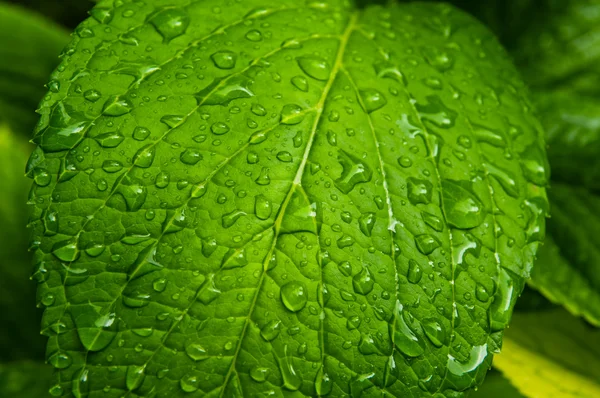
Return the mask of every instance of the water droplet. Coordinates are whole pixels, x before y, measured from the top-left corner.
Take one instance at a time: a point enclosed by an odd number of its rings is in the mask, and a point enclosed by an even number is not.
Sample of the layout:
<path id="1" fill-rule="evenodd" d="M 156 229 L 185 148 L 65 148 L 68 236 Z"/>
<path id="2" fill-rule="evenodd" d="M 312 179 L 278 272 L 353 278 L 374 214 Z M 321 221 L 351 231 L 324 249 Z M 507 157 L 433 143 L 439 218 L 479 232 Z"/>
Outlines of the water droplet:
<path id="1" fill-rule="evenodd" d="M 346 194 L 350 193 L 358 183 L 361 183 L 370 181 L 372 177 L 372 171 L 367 165 L 357 158 L 342 150 L 338 151 L 338 160 L 343 170 L 341 175 L 335 182 L 336 187 L 341 191 Z"/>
<path id="2" fill-rule="evenodd" d="M 193 343 L 195 344 L 191 344 L 186 347 L 186 353 L 192 360 L 197 361 L 203 361 L 209 358 L 209 356 L 206 351 L 204 347 L 203 347 L 199 344 Z"/>
<path id="3" fill-rule="evenodd" d="M 121 98 L 118 96 L 110 96 L 105 103 L 103 107 L 103 114 L 107 116 L 111 116 L 115 117 L 124 115 L 132 111 L 132 105 L 127 99 Z"/>
<path id="4" fill-rule="evenodd" d="M 245 36 L 246 39 L 253 42 L 257 42 L 263 40 L 261 32 L 255 29 L 252 30 L 248 31 Z"/>
<path id="5" fill-rule="evenodd" d="M 292 85 L 301 91 L 306 92 L 308 92 L 308 83 L 307 79 L 303 76 L 299 75 L 292 77 L 291 81 Z"/>
<path id="6" fill-rule="evenodd" d="M 440 242 L 433 236 L 428 234 L 423 234 L 415 237 L 415 242 L 417 247 L 419 251 L 425 255 L 429 255 L 436 249 L 440 246 Z"/>
<path id="7" fill-rule="evenodd" d="M 295 125 L 300 123 L 304 119 L 305 115 L 302 108 L 298 105 L 294 104 L 288 104 L 283 107 L 280 116 L 280 120 L 282 124 L 289 125 Z"/>
<path id="8" fill-rule="evenodd" d="M 204 89 L 196 94 L 198 105 L 219 105 L 226 106 L 232 101 L 236 99 L 247 98 L 253 97 L 255 94 L 250 88 L 254 82 L 248 77 L 244 75 L 231 75 L 234 76 L 216 80 Z"/>
<path id="9" fill-rule="evenodd" d="M 211 126 L 211 130 L 213 134 L 218 135 L 223 135 L 229 132 L 231 130 L 230 129 L 228 125 L 222 122 L 216 122 Z"/>
<path id="10" fill-rule="evenodd" d="M 352 246 L 355 242 L 354 238 L 348 235 L 344 234 L 337 241 L 337 245 L 340 249 Z"/>
<path id="11" fill-rule="evenodd" d="M 199 150 L 194 148 L 189 148 L 185 150 L 185 151 L 181 153 L 180 158 L 181 162 L 188 165 L 196 165 L 199 161 L 203 159 L 203 157 Z"/>
<path id="12" fill-rule="evenodd" d="M 422 277 L 422 270 L 419 264 L 415 260 L 411 259 L 410 261 L 409 259 L 409 265 L 408 269 L 407 278 L 411 283 L 418 284 Z"/>
<path id="13" fill-rule="evenodd" d="M 472 123 L 474 135 L 478 142 L 484 142 L 497 147 L 506 147 L 506 139 L 501 132 L 487 127 Z"/>
<path id="14" fill-rule="evenodd" d="M 159 120 L 163 123 L 167 125 L 170 129 L 174 129 L 181 125 L 185 121 L 186 117 L 181 115 L 165 115 Z"/>
<path id="15" fill-rule="evenodd" d="M 376 217 L 375 213 L 369 212 L 362 214 L 358 221 L 359 223 L 359 227 L 362 233 L 366 236 L 370 237 L 375 224 L 376 218 Z"/>
<path id="16" fill-rule="evenodd" d="M 277 159 L 281 161 L 282 162 L 288 163 L 293 161 L 292 154 L 286 151 L 282 151 L 277 154 Z"/>
<path id="17" fill-rule="evenodd" d="M 367 267 L 363 267 L 361 271 L 354 276 L 352 281 L 354 290 L 357 293 L 364 295 L 370 293 L 373 289 L 375 281 L 374 281 L 372 276 Z"/>
<path id="18" fill-rule="evenodd" d="M 135 140 L 139 141 L 143 141 L 147 139 L 148 138 L 150 134 L 150 130 L 146 128 L 138 126 L 134 130 L 132 136 Z"/>
<path id="19" fill-rule="evenodd" d="M 523 288 L 523 280 L 502 266 L 499 271 L 498 278 L 496 282 L 497 286 L 489 312 L 490 320 L 491 332 L 502 331 L 509 323 L 514 305 Z"/>
<path id="20" fill-rule="evenodd" d="M 333 385 L 332 381 L 329 377 L 327 373 L 325 373 L 322 366 L 317 373 L 315 380 L 315 389 L 319 397 L 327 395 L 331 393 Z"/>
<path id="21" fill-rule="evenodd" d="M 412 161 L 409 157 L 405 156 L 402 156 L 398 158 L 398 163 L 401 167 L 406 168 L 408 168 L 412 166 Z"/>
<path id="22" fill-rule="evenodd" d="M 293 312 L 297 312 L 304 308 L 307 302 L 308 297 L 307 296 L 308 292 L 304 283 L 297 281 L 292 281 L 287 283 L 281 287 L 281 299 L 283 303 L 287 309 Z"/>
<path id="23" fill-rule="evenodd" d="M 269 168 L 263 167 L 260 174 L 255 180 L 256 184 L 263 186 L 269 185 L 271 180 L 270 181 L 269 172 Z"/>
<path id="24" fill-rule="evenodd" d="M 261 330 L 261 335 L 265 341 L 271 341 L 273 340 L 279 335 L 280 331 L 281 321 L 277 320 L 270 320 Z"/>
<path id="25" fill-rule="evenodd" d="M 211 55 L 211 58 L 216 67 L 223 69 L 231 69 L 235 67 L 237 59 L 237 55 L 230 51 L 220 51 Z"/>
<path id="26" fill-rule="evenodd" d="M 467 360 L 463 362 L 455 358 L 450 354 L 448 354 L 448 358 L 447 367 L 449 380 L 458 390 L 463 391 L 476 384 L 476 374 L 481 366 L 486 366 L 489 368 L 490 365 L 485 363 L 488 356 L 487 344 L 478 346 L 473 346 L 471 349 Z"/>
<path id="27" fill-rule="evenodd" d="M 147 188 L 144 186 L 142 181 L 126 176 L 121 180 L 122 184 L 118 187 L 117 191 L 124 199 L 126 204 L 127 210 L 132 212 L 137 211 L 142 207 L 145 202 L 147 195 Z"/>
<path id="28" fill-rule="evenodd" d="M 371 334 L 361 334 L 361 338 L 358 345 L 359 352 L 365 355 L 379 354 L 379 351 Z"/>
<path id="29" fill-rule="evenodd" d="M 54 244 L 52 251 L 53 255 L 57 257 L 59 260 L 67 262 L 72 262 L 76 260 L 79 256 L 79 251 L 77 247 L 77 241 L 74 237 L 73 239 L 61 241 Z"/>
<path id="30" fill-rule="evenodd" d="M 433 214 L 423 211 L 421 214 L 423 221 L 430 227 L 436 231 L 441 232 L 442 232 L 444 228 L 444 224 L 442 220 L 438 217 Z"/>
<path id="31" fill-rule="evenodd" d="M 168 281 L 164 278 L 158 278 L 160 279 L 156 279 L 153 283 L 153 289 L 157 292 L 163 292 L 166 288 Z"/>
<path id="32" fill-rule="evenodd" d="M 373 89 L 365 89 L 359 91 L 361 99 L 361 104 L 363 105 L 366 112 L 371 113 L 383 107 L 387 104 L 387 101 L 383 94 L 377 90 Z"/>
<path id="33" fill-rule="evenodd" d="M 416 103 L 416 110 L 420 113 L 423 120 L 429 122 L 438 127 L 443 128 L 450 128 L 454 126 L 458 113 L 450 109 L 443 104 L 439 97 L 432 95 L 425 98 L 430 102 L 426 105 Z"/>
<path id="34" fill-rule="evenodd" d="M 485 218 L 485 214 L 483 205 L 472 190 L 472 183 L 464 181 L 446 180 L 442 180 L 442 194 L 445 212 L 446 221 L 451 225 L 457 228 L 464 229 L 474 228 L 481 224 Z"/>
<path id="35" fill-rule="evenodd" d="M 239 210 L 233 210 L 233 211 L 229 213 L 222 216 L 222 225 L 225 229 L 229 228 L 235 224 L 241 217 L 246 215 L 247 214 L 243 211 Z"/>
<path id="36" fill-rule="evenodd" d="M 386 61 L 374 64 L 374 68 L 378 78 L 388 78 L 396 81 L 406 86 L 407 84 L 406 78 L 396 65 Z"/>
<path id="37" fill-rule="evenodd" d="M 433 188 L 432 183 L 426 180 L 417 179 L 410 177 L 407 181 L 407 196 L 412 205 L 423 204 L 430 204 L 432 197 L 432 190 Z"/>
<path id="38" fill-rule="evenodd" d="M 111 133 L 106 133 L 98 135 L 94 138 L 98 143 L 101 146 L 105 148 L 114 148 L 120 145 L 123 141 L 125 137 L 121 134 L 117 132 L 113 132 Z"/>
<path id="39" fill-rule="evenodd" d="M 193 375 L 186 375 L 180 379 L 180 387 L 184 392 L 189 393 L 195 392 L 198 391 L 200 382 L 199 381 L 197 377 Z"/>
<path id="40" fill-rule="evenodd" d="M 446 332 L 442 324 L 436 320 L 432 318 L 422 320 L 422 327 L 423 331 L 427 337 L 435 347 L 441 347 L 444 343 L 446 339 Z"/>
<path id="41" fill-rule="evenodd" d="M 141 148 L 140 148 L 134 156 L 133 161 L 134 165 L 141 168 L 147 168 L 151 167 L 154 161 L 155 156 L 156 152 L 156 146 L 153 144 L 149 144 Z"/>
<path id="42" fill-rule="evenodd" d="M 175 38 L 184 34 L 190 22 L 190 18 L 184 10 L 179 8 L 168 8 L 158 12 L 149 18 L 149 22 L 155 27 L 159 34 L 163 37 L 165 42 L 168 42 Z"/>
<path id="43" fill-rule="evenodd" d="M 283 379 L 283 387 L 291 391 L 296 391 L 301 388 L 302 383 L 302 379 L 297 375 L 293 365 L 293 357 L 287 355 L 287 344 L 284 349 L 284 358 L 278 358 L 280 372 Z"/>
<path id="44" fill-rule="evenodd" d="M 93 89 L 92 89 L 85 91 L 84 94 L 83 93 L 85 99 L 93 103 L 97 101 L 101 98 L 101 94 L 100 91 Z"/>
<path id="45" fill-rule="evenodd" d="M 496 166 L 492 164 L 488 163 L 483 163 L 484 167 L 491 176 L 495 178 L 509 196 L 516 198 L 518 198 L 519 194 L 519 187 L 517 184 L 516 180 L 511 173 Z"/>
<path id="46" fill-rule="evenodd" d="M 424 344 L 422 340 L 420 340 L 407 323 L 404 318 L 403 306 L 398 301 L 396 311 L 393 330 L 390 324 L 390 332 L 394 331 L 391 337 L 395 346 L 404 354 L 410 357 L 418 357 L 424 353 Z"/>
<path id="47" fill-rule="evenodd" d="M 110 173 L 115 173 L 121 171 L 123 167 L 122 163 L 116 160 L 105 160 L 102 165 L 102 168 L 105 172 Z"/>
<path id="48" fill-rule="evenodd" d="M 320 57 L 312 56 L 307 56 L 305 57 L 300 57 L 296 59 L 301 70 L 309 76 L 317 80 L 325 81 L 328 80 L 331 72 L 330 67 L 326 60 Z"/>
<path id="49" fill-rule="evenodd" d="M 71 357 L 67 352 L 61 351 L 57 351 L 51 355 L 48 360 L 51 365 L 55 368 L 60 369 L 64 369 L 69 367 L 72 363 L 73 362 Z"/>
<path id="50" fill-rule="evenodd" d="M 257 195 L 255 198 L 255 213 L 257 217 L 262 220 L 267 220 L 271 216 L 272 210 L 272 204 L 265 196 L 261 195 Z"/>
<path id="51" fill-rule="evenodd" d="M 126 385 L 129 391 L 133 391 L 137 389 L 142 385 L 145 378 L 145 366 L 136 366 L 132 365 L 127 367 L 126 378 Z"/>
<path id="52" fill-rule="evenodd" d="M 160 189 L 164 189 L 165 188 L 169 185 L 170 181 L 170 176 L 168 173 L 164 172 L 160 172 L 156 177 L 155 182 L 156 187 Z"/>
<path id="53" fill-rule="evenodd" d="M 479 284 L 477 284 L 475 291 L 476 298 L 480 301 L 483 302 L 487 302 L 489 299 L 489 294 L 487 290 L 483 285 Z"/>
<path id="54" fill-rule="evenodd" d="M 268 368 L 262 367 L 255 367 L 251 369 L 250 374 L 251 378 L 255 381 L 259 383 L 265 382 L 270 371 Z"/>
<path id="55" fill-rule="evenodd" d="M 546 186 L 548 182 L 550 168 L 546 156 L 538 144 L 534 143 L 527 147 L 520 155 L 520 164 L 525 177 L 529 181 L 540 186 Z"/>

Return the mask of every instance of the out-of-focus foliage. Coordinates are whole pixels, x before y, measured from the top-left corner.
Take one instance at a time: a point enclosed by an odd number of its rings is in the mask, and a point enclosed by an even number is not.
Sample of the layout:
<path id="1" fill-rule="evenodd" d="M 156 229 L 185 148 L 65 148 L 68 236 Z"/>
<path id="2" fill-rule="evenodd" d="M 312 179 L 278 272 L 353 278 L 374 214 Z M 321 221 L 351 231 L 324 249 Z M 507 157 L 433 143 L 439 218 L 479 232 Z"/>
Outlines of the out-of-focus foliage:
<path id="1" fill-rule="evenodd" d="M 36 108 L 42 97 L 48 91 L 45 87 L 50 73 L 59 63 L 58 56 L 63 48 L 68 43 L 69 37 L 67 31 L 41 16 L 14 5 L 0 2 L 0 123 L 6 124 L 14 130 L 30 137 L 31 131 L 39 117 L 35 112 Z"/>
<path id="2" fill-rule="evenodd" d="M 26 204 L 30 184 L 24 175 L 23 167 L 32 148 L 27 142 L 23 134 L 15 134 L 5 125 L 0 125 L 0 304 L 0 361 L 43 358 L 45 340 L 38 333 L 40 318 L 39 313 L 36 309 L 36 295 L 34 283 L 29 280 L 32 268 L 31 257 L 27 250 L 29 243 L 29 231 L 25 228 L 30 210 Z"/>

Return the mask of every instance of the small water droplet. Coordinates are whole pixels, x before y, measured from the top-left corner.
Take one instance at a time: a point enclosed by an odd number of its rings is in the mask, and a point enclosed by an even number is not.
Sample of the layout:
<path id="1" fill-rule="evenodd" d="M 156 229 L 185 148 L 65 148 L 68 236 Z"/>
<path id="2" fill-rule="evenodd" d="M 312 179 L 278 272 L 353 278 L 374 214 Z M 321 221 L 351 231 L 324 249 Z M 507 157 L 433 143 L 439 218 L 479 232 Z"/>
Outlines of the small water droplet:
<path id="1" fill-rule="evenodd" d="M 314 79 L 324 81 L 328 80 L 331 72 L 330 67 L 326 60 L 320 57 L 314 56 L 298 57 L 297 60 L 298 64 L 302 71 Z"/>

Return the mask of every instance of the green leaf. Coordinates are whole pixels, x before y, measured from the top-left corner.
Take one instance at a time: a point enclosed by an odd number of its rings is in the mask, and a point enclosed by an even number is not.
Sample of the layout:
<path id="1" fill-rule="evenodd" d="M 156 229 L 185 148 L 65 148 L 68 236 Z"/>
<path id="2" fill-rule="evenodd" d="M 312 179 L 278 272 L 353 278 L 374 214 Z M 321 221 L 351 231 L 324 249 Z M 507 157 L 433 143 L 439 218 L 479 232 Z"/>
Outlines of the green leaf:
<path id="1" fill-rule="evenodd" d="M 13 133 L 6 126 L 0 125 L 0 179 L 1 183 L 0 196 L 0 244 L 0 278 L 2 285 L 0 292 L 0 323 L 2 327 L 0 334 L 0 361 L 43 358 L 45 340 L 38 333 L 40 315 L 35 307 L 35 286 L 29 279 L 31 272 L 31 256 L 27 251 L 30 235 L 25 228 L 28 221 L 29 210 L 26 204 L 30 184 L 23 174 L 22 166 L 26 161 L 31 149 L 22 134 Z"/>
<path id="2" fill-rule="evenodd" d="M 51 379 L 53 370 L 51 366 L 39 362 L 27 361 L 20 362 L 0 363 L 0 396 L 4 397 L 19 398 L 40 398 L 48 396 L 48 390 L 51 384 Z"/>
<path id="3" fill-rule="evenodd" d="M 565 306 L 571 313 L 582 316 L 594 325 L 600 325 L 600 279 L 597 275 L 600 268 L 600 255 L 597 251 L 598 243 L 596 237 L 600 225 L 597 215 L 600 204 L 600 197 L 596 196 L 600 189 L 600 163 L 598 155 L 600 151 L 600 103 L 598 99 L 598 51 L 592 51 L 598 29 L 598 20 L 600 5 L 597 1 L 548 2 L 542 8 L 543 18 L 533 19 L 529 30 L 524 33 L 516 52 L 523 72 L 535 89 L 534 94 L 542 123 L 545 128 L 549 159 L 552 167 L 552 187 L 549 191 L 552 218 L 548 222 L 548 238 L 541 252 L 530 283 L 552 301 Z"/>
<path id="4" fill-rule="evenodd" d="M 531 284 L 554 302 L 564 305 L 571 313 L 582 316 L 596 326 L 600 326 L 600 260 L 599 243 L 600 221 L 597 214 L 600 209 L 600 197 L 591 194 L 586 189 L 555 183 L 549 191 L 549 195 L 552 205 L 552 217 L 548 224 L 548 234 L 544 246 L 540 251 L 536 266 L 533 270 Z"/>
<path id="5" fill-rule="evenodd" d="M 476 392 L 471 394 L 470 397 L 475 398 L 525 398 L 498 370 L 491 370 L 487 375 L 485 380 L 481 387 Z"/>
<path id="6" fill-rule="evenodd" d="M 69 35 L 65 30 L 39 15 L 16 6 L 1 2 L 0 7 L 0 71 L 0 123 L 8 123 L 13 130 L 20 132 L 27 132 L 32 129 L 38 116 L 34 111 L 45 93 L 44 85 L 47 81 L 47 77 L 50 73 L 59 63 L 58 57 L 62 49 L 69 42 Z M 50 82 L 48 87 L 51 91 L 56 89 L 56 82 Z"/>
<path id="7" fill-rule="evenodd" d="M 353 9 L 344 1 L 313 2 L 250 0 L 243 3 L 180 0 L 165 9 L 160 2 L 101 2 L 77 31 L 69 52 L 53 76 L 61 88 L 46 99 L 34 141 L 38 144 L 28 168 L 30 175 L 48 175 L 34 184 L 36 263 L 46 271 L 39 292 L 56 298 L 45 310 L 43 332 L 49 336 L 48 353 L 70 358 L 59 364 L 56 382 L 65 395 L 84 396 L 91 391 L 105 391 L 105 396 L 186 396 L 323 395 L 460 396 L 482 382 L 544 233 L 546 165 L 542 134 L 516 72 L 493 36 L 472 18 L 448 6 L 419 4 Z"/>
<path id="8" fill-rule="evenodd" d="M 514 314 L 509 329 L 505 332 L 502 353 L 494 358 L 494 366 L 502 371 L 505 376 L 527 397 L 569 397 L 592 398 L 600 395 L 600 350 L 600 330 L 592 328 L 580 320 L 573 318 L 564 310 L 558 309 L 553 311 Z"/>
<path id="9" fill-rule="evenodd" d="M 599 94 L 600 82 L 600 11 L 600 3 L 596 0 L 545 0 L 535 3 L 537 7 L 534 12 L 530 12 L 527 28 L 519 36 L 515 45 L 514 56 L 527 82 L 536 89 L 547 89 L 555 87 L 566 87 L 582 93 Z"/>

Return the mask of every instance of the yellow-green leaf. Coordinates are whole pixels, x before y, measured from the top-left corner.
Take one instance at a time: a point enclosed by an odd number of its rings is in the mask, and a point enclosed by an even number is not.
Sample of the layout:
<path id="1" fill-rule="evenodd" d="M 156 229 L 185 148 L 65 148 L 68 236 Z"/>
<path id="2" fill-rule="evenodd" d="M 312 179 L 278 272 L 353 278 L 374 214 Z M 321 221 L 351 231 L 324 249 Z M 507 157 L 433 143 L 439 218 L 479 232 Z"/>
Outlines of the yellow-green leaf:
<path id="1" fill-rule="evenodd" d="M 514 313 L 510 327 L 505 333 L 502 353 L 494 357 L 494 365 L 525 395 L 531 398 L 568 398 L 572 397 L 585 398 L 595 398 L 600 396 L 600 330 L 592 328 L 583 321 L 575 318 L 562 309 L 554 309 L 546 312 L 524 313 Z"/>

